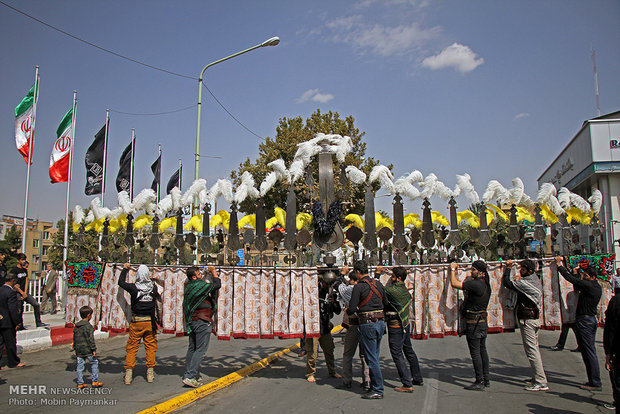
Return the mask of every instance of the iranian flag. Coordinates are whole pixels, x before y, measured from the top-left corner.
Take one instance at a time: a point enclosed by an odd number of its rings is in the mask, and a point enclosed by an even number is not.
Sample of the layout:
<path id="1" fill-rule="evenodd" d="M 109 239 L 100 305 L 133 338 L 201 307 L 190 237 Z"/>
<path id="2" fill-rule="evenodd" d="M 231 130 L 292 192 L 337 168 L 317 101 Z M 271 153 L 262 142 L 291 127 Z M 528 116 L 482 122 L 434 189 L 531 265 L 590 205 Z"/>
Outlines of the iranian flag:
<path id="1" fill-rule="evenodd" d="M 69 173 L 70 155 L 72 146 L 73 132 L 73 108 L 66 113 L 57 130 L 57 139 L 53 147 L 50 159 L 49 174 L 52 183 L 65 182 L 69 181 Z"/>
<path id="2" fill-rule="evenodd" d="M 26 163 L 28 163 L 29 156 L 30 142 L 34 135 L 34 109 L 36 100 L 35 97 L 35 85 L 33 85 L 26 96 L 15 109 L 15 140 L 17 148 L 20 154 L 22 154 Z"/>

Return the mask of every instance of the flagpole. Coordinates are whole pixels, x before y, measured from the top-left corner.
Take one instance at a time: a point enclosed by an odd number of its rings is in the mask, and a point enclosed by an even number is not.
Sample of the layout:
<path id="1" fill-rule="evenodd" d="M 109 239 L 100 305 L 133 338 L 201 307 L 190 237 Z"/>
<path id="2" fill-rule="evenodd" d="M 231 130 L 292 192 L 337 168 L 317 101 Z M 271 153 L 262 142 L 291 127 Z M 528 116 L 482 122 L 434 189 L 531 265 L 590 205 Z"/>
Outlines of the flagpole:
<path id="1" fill-rule="evenodd" d="M 104 138 L 104 145 L 103 162 L 102 181 L 101 206 L 104 207 L 104 199 L 106 179 L 107 154 L 108 135 L 109 123 L 109 109 L 106 109 L 105 133 Z"/>
<path id="2" fill-rule="evenodd" d="M 162 154 L 161 148 L 161 144 L 158 144 L 158 151 L 159 169 L 159 173 L 157 179 L 157 201 L 159 204 L 160 199 L 161 179 L 161 152 Z"/>
<path id="3" fill-rule="evenodd" d="M 130 169 L 130 199 L 133 203 L 133 183 L 134 167 L 135 145 L 135 128 L 132 128 L 131 146 L 132 146 L 131 152 Z"/>
<path id="4" fill-rule="evenodd" d="M 64 229 L 63 265 L 63 273 L 65 282 L 64 285 L 65 289 L 68 280 L 66 272 L 66 263 L 68 255 L 68 244 L 69 240 L 68 236 L 69 222 L 69 211 L 70 191 L 70 187 L 72 176 L 73 155 L 74 149 L 75 126 L 76 114 L 77 91 L 73 90 L 72 122 L 72 126 L 70 147 L 69 154 L 69 169 L 67 179 L 66 207 Z M 65 310 L 66 308 L 66 299 L 65 300 Z M 66 297 L 66 288 L 65 290 L 65 299 Z"/>
<path id="5" fill-rule="evenodd" d="M 179 159 L 179 175 L 178 182 L 179 190 L 182 190 L 182 159 Z"/>
<path id="6" fill-rule="evenodd" d="M 35 68 L 35 84 L 33 102 L 33 106 L 31 136 L 29 140 L 29 151 L 27 165 L 27 170 L 25 194 L 24 211 L 22 234 L 21 252 L 26 253 L 26 242 L 27 220 L 30 173 L 30 169 L 32 161 L 34 141 L 36 116 L 36 109 L 38 98 L 38 92 L 39 68 L 38 64 Z"/>

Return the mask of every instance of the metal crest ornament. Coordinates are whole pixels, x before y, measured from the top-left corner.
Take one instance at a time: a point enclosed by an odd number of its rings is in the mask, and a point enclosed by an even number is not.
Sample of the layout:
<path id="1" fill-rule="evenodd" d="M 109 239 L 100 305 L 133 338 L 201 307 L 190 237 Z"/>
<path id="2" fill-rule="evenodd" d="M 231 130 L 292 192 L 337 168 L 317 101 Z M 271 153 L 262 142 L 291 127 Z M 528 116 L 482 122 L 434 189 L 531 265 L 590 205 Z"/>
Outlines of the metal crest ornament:
<path id="1" fill-rule="evenodd" d="M 305 229 L 301 229 L 297 234 L 297 243 L 299 247 L 305 247 L 312 241 L 312 237 L 311 233 L 307 230 Z"/>
<path id="2" fill-rule="evenodd" d="M 387 227 L 384 227 L 380 229 L 378 233 L 378 236 L 381 241 L 385 243 L 389 241 L 393 236 L 393 234 L 391 230 Z"/>
<path id="3" fill-rule="evenodd" d="M 457 217 L 457 208 L 456 210 L 457 205 L 454 197 L 450 197 L 449 203 L 450 227 L 450 232 L 448 238 L 449 243 L 450 242 L 451 246 L 459 247 L 462 241 L 459 229 L 459 225 Z"/>
<path id="4" fill-rule="evenodd" d="M 376 235 L 376 224 L 375 220 L 374 199 L 374 193 L 370 184 L 367 184 L 365 196 L 365 225 L 364 240 L 363 245 L 367 250 L 372 251 L 378 247 Z"/>
<path id="5" fill-rule="evenodd" d="M 232 251 L 236 251 L 243 247 L 239 239 L 239 234 L 237 214 L 237 205 L 233 202 L 231 205 L 229 228 L 228 234 L 227 247 Z"/>
<path id="6" fill-rule="evenodd" d="M 129 247 L 127 248 L 131 248 L 135 245 L 135 240 L 133 232 L 133 217 L 130 213 L 127 216 L 127 223 L 126 232 L 124 240 L 125 246 Z"/>
<path id="7" fill-rule="evenodd" d="M 430 207 L 431 205 L 427 197 L 423 202 L 423 211 L 422 230 L 422 234 L 421 243 L 424 248 L 429 249 L 435 245 L 435 241 L 433 231 L 431 210 Z"/>
<path id="8" fill-rule="evenodd" d="M 521 237 L 517 223 L 517 210 L 515 205 L 513 204 L 510 209 L 510 216 L 509 221 L 510 219 L 509 226 L 507 236 L 509 241 L 514 244 L 519 241 Z"/>
<path id="9" fill-rule="evenodd" d="M 151 227 L 151 234 L 149 240 L 149 246 L 154 250 L 158 249 L 160 246 L 160 240 L 158 230 L 159 223 L 159 219 L 156 215 L 153 219 Z"/>
<path id="10" fill-rule="evenodd" d="M 254 231 L 251 229 L 246 229 L 243 234 L 243 244 L 246 246 L 251 246 L 254 241 Z"/>
<path id="11" fill-rule="evenodd" d="M 201 236 L 200 240 L 198 242 L 198 248 L 201 252 L 206 253 L 210 251 L 212 245 L 211 242 L 211 238 L 208 236 Z"/>
<path id="12" fill-rule="evenodd" d="M 255 213 L 256 219 L 256 239 L 254 245 L 256 249 L 260 252 L 267 250 L 268 246 L 266 235 L 265 222 L 265 214 L 263 202 L 262 197 L 257 200 Z"/>
<path id="13" fill-rule="evenodd" d="M 194 233 L 190 232 L 191 233 L 186 234 L 185 239 L 186 244 L 188 244 L 193 250 L 195 247 L 196 241 L 196 237 Z"/>
<path id="14" fill-rule="evenodd" d="M 479 244 L 485 248 L 485 253 L 487 247 L 491 244 L 491 240 L 487 224 L 486 213 L 486 206 L 482 202 L 480 205 L 479 219 L 480 221 L 480 234 L 478 238 Z"/>
<path id="15" fill-rule="evenodd" d="M 206 203 L 203 208 L 203 223 L 202 236 L 206 237 L 210 236 L 210 215 L 211 205 L 208 203 Z"/>
<path id="16" fill-rule="evenodd" d="M 280 230 L 274 228 L 269 234 L 268 237 L 274 244 L 274 247 L 278 247 L 284 236 Z"/>
<path id="17" fill-rule="evenodd" d="M 323 214 L 325 218 L 332 203 L 336 201 L 334 193 L 334 186 L 333 163 L 332 154 L 326 150 L 327 143 L 322 142 L 323 150 L 318 154 L 319 164 L 319 200 L 322 204 Z M 321 235 L 315 230 L 313 235 L 314 241 L 319 248 L 328 251 L 332 251 L 340 247 L 344 241 L 344 234 L 340 224 L 340 220 L 338 219 L 331 233 L 327 235 Z"/>
<path id="18" fill-rule="evenodd" d="M 536 204 L 534 209 L 535 217 L 535 222 L 534 239 L 542 243 L 545 239 L 546 236 L 543 223 L 543 218 L 542 218 L 540 206 Z"/>
<path id="19" fill-rule="evenodd" d="M 407 241 L 404 234 L 404 211 L 403 207 L 402 198 L 397 192 L 393 200 L 393 211 L 394 233 L 393 246 L 397 249 L 405 249 L 407 246 Z"/>
<path id="20" fill-rule="evenodd" d="M 362 238 L 364 234 L 363 233 L 359 228 L 355 226 L 352 226 L 345 232 L 347 240 L 351 241 L 356 247 L 357 245 Z"/>
<path id="21" fill-rule="evenodd" d="M 297 234 L 296 219 L 297 213 L 297 209 L 295 189 L 294 184 L 290 183 L 286 201 L 286 224 L 284 242 L 284 247 L 287 251 L 291 252 L 295 250 L 297 242 L 296 238 Z"/>
<path id="22" fill-rule="evenodd" d="M 176 219 L 177 224 L 176 229 L 176 233 L 174 239 L 174 246 L 179 249 L 183 249 L 185 245 L 185 241 L 183 235 L 183 219 L 182 210 L 179 209 L 176 214 Z"/>

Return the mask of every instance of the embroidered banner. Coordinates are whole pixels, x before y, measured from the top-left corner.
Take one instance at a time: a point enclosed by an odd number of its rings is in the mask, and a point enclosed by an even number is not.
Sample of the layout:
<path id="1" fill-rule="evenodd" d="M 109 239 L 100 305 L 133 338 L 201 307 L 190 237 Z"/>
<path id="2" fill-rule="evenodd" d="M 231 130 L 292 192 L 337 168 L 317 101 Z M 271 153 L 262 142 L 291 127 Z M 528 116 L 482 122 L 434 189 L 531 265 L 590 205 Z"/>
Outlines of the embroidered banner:
<path id="1" fill-rule="evenodd" d="M 97 297 L 100 285 L 105 266 L 105 262 L 72 262 L 66 261 L 66 267 L 68 275 L 68 294 L 83 294 Z"/>
<path id="2" fill-rule="evenodd" d="M 579 267 L 584 268 L 589 266 L 592 267 L 596 270 L 598 278 L 606 281 L 610 281 L 615 272 L 614 268 L 615 256 L 614 254 L 602 254 L 600 255 L 577 255 L 569 257 L 569 263 L 571 268 Z"/>

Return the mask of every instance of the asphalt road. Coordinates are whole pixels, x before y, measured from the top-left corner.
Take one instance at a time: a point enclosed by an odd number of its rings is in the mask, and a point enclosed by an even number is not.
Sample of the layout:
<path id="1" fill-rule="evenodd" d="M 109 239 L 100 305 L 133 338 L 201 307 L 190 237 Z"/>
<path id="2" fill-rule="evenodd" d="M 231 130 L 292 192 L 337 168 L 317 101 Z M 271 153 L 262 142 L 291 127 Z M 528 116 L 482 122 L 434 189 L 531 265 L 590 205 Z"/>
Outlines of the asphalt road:
<path id="1" fill-rule="evenodd" d="M 327 371 L 320 353 L 316 384 L 305 382 L 305 359 L 290 353 L 259 372 L 177 411 L 183 413 L 364 413 L 383 411 L 394 413 L 535 413 L 561 413 L 565 414 L 611 412 L 601 405 L 612 400 L 607 372 L 603 369 L 602 330 L 598 331 L 597 344 L 602 371 L 603 389 L 600 393 L 580 390 L 577 386 L 586 381 L 585 370 L 580 354 L 568 351 L 552 352 L 545 348 L 555 344 L 559 332 L 542 331 L 540 336 L 544 363 L 551 391 L 534 393 L 523 390 L 523 380 L 531 376 L 518 332 L 489 335 L 487 342 L 491 364 L 491 388 L 483 392 L 466 391 L 462 387 L 472 382 L 473 370 L 464 338 L 451 337 L 414 342 L 426 383 L 411 394 L 399 394 L 392 389 L 400 384 L 387 347 L 387 337 L 383 339 L 381 359 L 386 388 L 384 400 L 367 401 L 360 398 L 363 389 L 356 385 L 350 390 L 337 389 L 340 380 L 327 378 Z M 32 413 L 42 409 L 47 413 L 132 413 L 145 409 L 189 390 L 183 387 L 180 380 L 184 367 L 187 338 L 160 334 L 155 383 L 149 384 L 145 382 L 144 351 L 140 350 L 133 384 L 127 387 L 122 381 L 126 337 L 122 336 L 99 341 L 100 379 L 104 384 L 103 393 L 82 395 L 66 394 L 75 390 L 75 363 L 67 345 L 22 355 L 28 367 L 17 369 L 5 369 L 0 373 L 3 383 L 0 387 L 0 413 Z M 208 353 L 203 363 L 202 376 L 208 381 L 212 381 L 293 344 L 296 340 L 245 340 L 217 341 L 213 336 Z M 336 335 L 336 364 L 340 364 L 342 352 L 342 335 Z M 568 350 L 576 347 L 572 332 L 566 345 Z"/>

